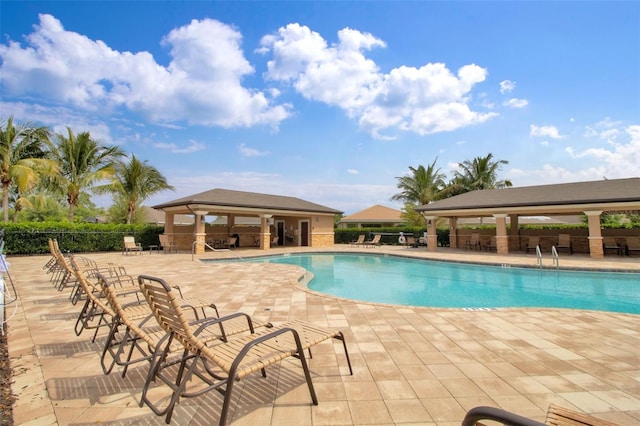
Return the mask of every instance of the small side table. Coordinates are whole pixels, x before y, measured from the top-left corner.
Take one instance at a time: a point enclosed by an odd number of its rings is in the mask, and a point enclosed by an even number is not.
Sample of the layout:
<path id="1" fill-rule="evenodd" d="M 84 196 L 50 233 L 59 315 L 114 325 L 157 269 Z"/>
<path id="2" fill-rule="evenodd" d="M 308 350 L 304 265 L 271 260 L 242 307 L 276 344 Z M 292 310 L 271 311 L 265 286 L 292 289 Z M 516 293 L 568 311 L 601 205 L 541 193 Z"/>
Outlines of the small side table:
<path id="1" fill-rule="evenodd" d="M 149 251 L 151 255 L 154 249 L 158 254 L 159 252 L 159 246 L 157 245 L 149 245 Z"/>

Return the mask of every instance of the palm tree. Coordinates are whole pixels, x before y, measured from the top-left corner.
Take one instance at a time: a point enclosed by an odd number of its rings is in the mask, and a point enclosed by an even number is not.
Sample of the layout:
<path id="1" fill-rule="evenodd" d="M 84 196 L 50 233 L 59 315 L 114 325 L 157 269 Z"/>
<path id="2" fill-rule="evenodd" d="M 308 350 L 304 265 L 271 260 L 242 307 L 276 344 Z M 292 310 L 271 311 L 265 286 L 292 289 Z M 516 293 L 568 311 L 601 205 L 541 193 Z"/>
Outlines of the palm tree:
<path id="1" fill-rule="evenodd" d="M 401 192 L 392 196 L 391 200 L 420 205 L 428 204 L 430 202 L 441 198 L 445 187 L 445 175 L 436 167 L 437 157 L 433 163 L 426 168 L 421 165 L 416 168 L 409 166 L 411 174 L 400 177 L 397 177 L 398 181 L 397 186 Z"/>
<path id="2" fill-rule="evenodd" d="M 30 123 L 14 124 L 13 115 L 0 127 L 0 181 L 2 185 L 2 206 L 4 223 L 9 221 L 9 194 L 13 185 L 18 194 L 34 188 L 38 183 L 42 174 L 52 171 L 54 167 L 53 163 L 46 159 L 46 152 L 45 147 L 49 142 L 49 130 L 45 127 L 33 127 Z"/>
<path id="3" fill-rule="evenodd" d="M 116 166 L 116 174 L 113 182 L 109 185 L 100 188 L 100 192 L 111 192 L 115 194 L 118 200 L 125 204 L 126 210 L 126 223 L 130 224 L 135 215 L 136 210 L 140 207 L 142 202 L 151 196 L 164 190 L 172 190 L 175 188 L 168 184 L 166 178 L 154 167 L 150 165 L 145 161 L 139 161 L 133 153 L 129 162 L 119 162 Z"/>
<path id="4" fill-rule="evenodd" d="M 80 195 L 91 190 L 100 191 L 99 183 L 113 178 L 115 173 L 115 165 L 118 159 L 125 154 L 116 146 L 105 147 L 91 138 L 89 132 L 82 132 L 76 136 L 71 129 L 67 126 L 67 136 L 60 134 L 56 134 L 56 149 L 52 151 L 52 157 L 59 164 L 60 172 L 51 178 L 49 182 L 51 188 L 66 197 L 69 208 L 68 217 L 69 221 L 73 221 L 74 213 L 80 199 Z"/>
<path id="5" fill-rule="evenodd" d="M 459 193 L 485 189 L 496 189 L 513 186 L 510 180 L 498 180 L 498 172 L 502 165 L 508 164 L 508 161 L 504 160 L 493 161 L 493 154 L 489 153 L 486 157 L 477 157 L 472 160 L 466 160 L 459 165 L 461 171 L 456 171 L 454 179 L 452 183 L 453 187 L 453 192 Z"/>

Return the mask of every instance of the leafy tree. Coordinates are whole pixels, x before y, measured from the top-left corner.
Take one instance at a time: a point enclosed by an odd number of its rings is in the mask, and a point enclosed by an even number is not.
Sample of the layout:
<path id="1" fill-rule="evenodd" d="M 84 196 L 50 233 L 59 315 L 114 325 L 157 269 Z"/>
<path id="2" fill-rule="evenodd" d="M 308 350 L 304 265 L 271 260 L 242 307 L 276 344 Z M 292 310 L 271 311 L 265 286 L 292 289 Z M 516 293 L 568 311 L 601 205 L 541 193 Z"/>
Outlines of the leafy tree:
<path id="1" fill-rule="evenodd" d="M 10 192 L 14 190 L 14 201 L 21 200 L 20 194 L 30 190 L 39 183 L 41 175 L 53 172 L 55 168 L 54 163 L 46 159 L 46 147 L 49 142 L 49 130 L 45 127 L 35 127 L 29 123 L 15 124 L 12 115 L 0 128 L 0 178 L 3 196 L 2 200 L 3 218 L 4 222 L 9 222 L 9 202 Z"/>
<path id="2" fill-rule="evenodd" d="M 112 179 L 115 174 L 115 165 L 118 159 L 125 154 L 116 146 L 105 147 L 91 138 L 89 132 L 82 132 L 76 136 L 71 129 L 67 126 L 67 135 L 57 134 L 56 149 L 52 150 L 52 158 L 58 163 L 60 171 L 48 181 L 51 189 L 65 196 L 69 207 L 68 220 L 73 222 L 75 210 L 78 207 L 80 196 L 88 191 L 100 191 L 100 183 Z"/>
<path id="3" fill-rule="evenodd" d="M 445 175 L 436 167 L 437 157 L 433 163 L 426 168 L 421 165 L 416 168 L 409 166 L 411 174 L 395 178 L 398 179 L 397 188 L 402 191 L 392 196 L 391 200 L 414 204 L 415 205 L 423 205 L 441 198 L 445 187 Z"/>
<path id="4" fill-rule="evenodd" d="M 489 153 L 486 157 L 477 157 L 472 160 L 466 160 L 459 165 L 460 171 L 456 172 L 453 182 L 450 183 L 450 195 L 477 190 L 488 189 L 496 189 L 513 186 L 510 180 L 498 180 L 498 172 L 502 166 L 509 163 L 505 160 L 493 161 L 493 154 Z"/>
<path id="5" fill-rule="evenodd" d="M 174 190 L 173 186 L 169 185 L 165 177 L 154 167 L 150 165 L 145 161 L 140 161 L 132 154 L 129 162 L 125 162 L 121 161 L 116 164 L 116 172 L 114 179 L 110 185 L 106 185 L 100 188 L 98 192 L 109 192 L 113 193 L 118 201 L 126 207 L 126 218 L 125 222 L 128 224 L 132 223 L 136 212 L 141 206 L 143 201 L 157 193 L 166 190 Z"/>
<path id="6" fill-rule="evenodd" d="M 22 198 L 28 203 L 28 208 L 16 213 L 17 221 L 26 222 L 43 222 L 48 221 L 55 222 L 59 222 L 65 219 L 66 212 L 63 206 L 64 198 L 41 190 L 37 190 Z"/>
<path id="7" fill-rule="evenodd" d="M 424 226 L 425 219 L 421 214 L 415 211 L 415 205 L 411 203 L 405 203 L 400 215 L 403 220 L 410 226 Z"/>

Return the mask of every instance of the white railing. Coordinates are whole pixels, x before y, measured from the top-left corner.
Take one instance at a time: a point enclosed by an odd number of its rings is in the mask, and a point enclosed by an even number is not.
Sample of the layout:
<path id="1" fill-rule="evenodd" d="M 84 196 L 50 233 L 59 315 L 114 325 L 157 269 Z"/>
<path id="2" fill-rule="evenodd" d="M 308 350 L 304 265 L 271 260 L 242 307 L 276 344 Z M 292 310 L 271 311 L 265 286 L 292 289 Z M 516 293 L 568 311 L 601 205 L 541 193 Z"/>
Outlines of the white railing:
<path id="1" fill-rule="evenodd" d="M 541 268 L 542 268 L 542 255 L 541 250 L 539 245 L 537 245 L 536 248 L 536 252 L 538 267 Z"/>
<path id="2" fill-rule="evenodd" d="M 553 265 L 555 265 L 556 269 L 559 269 L 559 256 L 557 250 L 555 246 L 552 246 L 552 253 L 553 261 Z"/>

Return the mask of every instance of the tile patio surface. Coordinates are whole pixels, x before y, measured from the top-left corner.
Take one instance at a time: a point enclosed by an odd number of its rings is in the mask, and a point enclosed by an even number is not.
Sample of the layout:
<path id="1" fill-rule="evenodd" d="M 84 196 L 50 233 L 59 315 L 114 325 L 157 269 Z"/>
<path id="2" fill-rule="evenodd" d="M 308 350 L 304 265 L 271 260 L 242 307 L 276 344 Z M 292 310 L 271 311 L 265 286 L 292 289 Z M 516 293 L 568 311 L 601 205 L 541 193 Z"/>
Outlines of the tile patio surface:
<path id="1" fill-rule="evenodd" d="M 267 379 L 257 374 L 239 382 L 229 414 L 233 425 L 337 425 L 341 424 L 378 425 L 459 425 L 467 410 L 478 405 L 496 406 L 542 421 L 551 402 L 624 425 L 640 424 L 640 315 L 561 309 L 511 309 L 484 311 L 395 306 L 356 302 L 318 294 L 295 285 L 303 271 L 296 266 L 256 264 L 205 264 L 187 254 L 145 254 L 125 257 L 119 253 L 86 255 L 100 263 L 112 262 L 124 266 L 129 274 L 150 274 L 181 286 L 183 293 L 214 301 L 223 315 L 241 310 L 256 319 L 277 323 L 298 319 L 344 331 L 355 374 L 349 376 L 341 345 L 327 341 L 314 347 L 313 357 L 309 362 L 320 405 L 312 406 L 299 362 L 285 361 L 268 369 Z M 102 330 L 94 344 L 89 331 L 77 336 L 72 331 L 80 306 L 69 303 L 69 289 L 58 293 L 42 268 L 50 256 L 9 257 L 10 272 L 18 287 L 20 304 L 7 307 L 10 357 L 14 374 L 13 392 L 19 397 L 14 407 L 14 420 L 17 425 L 164 424 L 164 420 L 138 404 L 147 364 L 131 367 L 124 380 L 117 371 L 104 376 L 98 360 L 106 332 Z M 199 397 L 181 400 L 174 413 L 172 425 L 208 425 L 218 423 L 222 397 L 214 391 Z M 429 257 L 535 265 L 535 256 L 516 254 L 505 257 L 485 253 L 443 250 L 431 255 L 422 250 L 398 247 L 363 249 L 371 253 L 385 252 Z M 561 265 L 640 270 L 640 259 L 612 256 L 600 261 L 576 255 L 561 257 Z M 224 252 L 208 253 L 199 258 L 218 258 L 231 255 Z M 354 251 L 347 247 L 335 246 L 336 251 Z M 258 251 L 240 250 L 243 256 Z M 288 250 L 276 248 L 268 253 Z"/>

